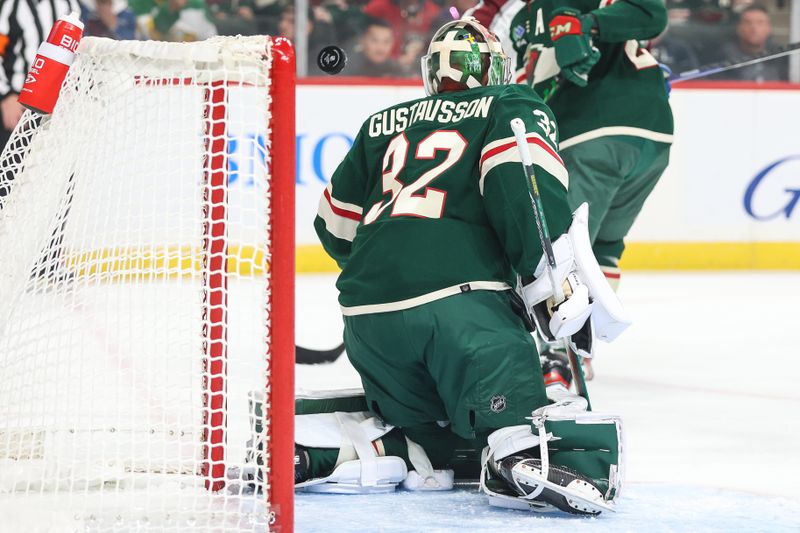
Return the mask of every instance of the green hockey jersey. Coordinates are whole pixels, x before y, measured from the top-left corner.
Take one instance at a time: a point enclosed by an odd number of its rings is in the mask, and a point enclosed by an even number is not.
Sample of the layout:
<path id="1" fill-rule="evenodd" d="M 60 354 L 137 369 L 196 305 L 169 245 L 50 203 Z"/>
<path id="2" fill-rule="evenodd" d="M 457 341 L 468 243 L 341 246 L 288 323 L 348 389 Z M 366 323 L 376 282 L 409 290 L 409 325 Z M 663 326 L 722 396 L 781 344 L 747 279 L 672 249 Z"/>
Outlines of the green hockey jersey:
<path id="1" fill-rule="evenodd" d="M 557 152 L 558 133 L 550 110 L 529 86 L 503 85 L 446 93 L 403 103 L 371 115 L 362 126 L 350 150 L 336 170 L 321 199 L 314 227 L 325 249 L 343 269 L 337 281 L 343 313 L 349 315 L 402 310 L 468 290 L 506 290 L 516 275 L 531 275 L 542 255 L 526 177 L 509 122 L 517 116 L 525 122 L 528 142 L 550 232 L 554 239 L 566 229 L 571 217 L 566 201 L 567 172 Z"/>
<path id="2" fill-rule="evenodd" d="M 560 148 L 566 148 L 583 141 L 608 135 L 630 135 L 667 143 L 672 141 L 673 121 L 665 87 L 664 78 L 656 60 L 638 42 L 657 36 L 667 26 L 666 9 L 662 0 L 580 0 L 482 0 L 471 14 L 497 34 L 507 52 L 516 52 L 516 79 L 518 83 L 532 83 L 539 94 L 553 93 L 547 101 L 558 121 L 562 140 Z M 572 7 L 595 17 L 597 29 L 592 41 L 601 53 L 600 61 L 590 70 L 588 86 L 584 88 L 564 81 L 555 89 L 559 70 L 548 26 L 552 11 L 558 7 Z"/>

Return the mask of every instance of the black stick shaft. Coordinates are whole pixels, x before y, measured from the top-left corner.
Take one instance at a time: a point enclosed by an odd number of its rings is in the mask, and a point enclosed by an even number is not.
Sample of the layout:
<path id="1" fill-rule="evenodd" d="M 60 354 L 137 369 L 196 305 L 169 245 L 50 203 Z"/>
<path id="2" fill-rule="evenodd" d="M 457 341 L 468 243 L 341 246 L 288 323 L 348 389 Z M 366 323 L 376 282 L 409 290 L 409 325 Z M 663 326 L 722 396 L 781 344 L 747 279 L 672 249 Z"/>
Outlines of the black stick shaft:
<path id="1" fill-rule="evenodd" d="M 338 346 L 329 350 L 317 350 L 296 346 L 296 364 L 318 364 L 335 362 L 345 349 L 344 342 Z"/>
<path id="2" fill-rule="evenodd" d="M 540 196 L 533 166 L 529 151 L 524 122 L 520 118 L 515 118 L 510 123 L 514 134 L 528 182 L 535 219 L 539 236 L 545 257 L 549 266 L 548 271 L 556 304 L 564 300 L 563 288 L 555 279 L 556 262 Z M 576 392 L 587 400 L 587 405 L 591 406 L 589 397 L 578 356 L 568 349 L 570 368 L 575 381 Z"/>
<path id="3" fill-rule="evenodd" d="M 557 304 L 564 300 L 563 288 L 556 282 L 555 275 L 556 264 L 550 236 L 537 183 L 533 164 L 528 147 L 524 122 L 520 118 L 515 118 L 510 123 L 515 136 L 517 145 L 528 182 L 528 188 L 534 213 L 535 220 L 542 249 L 549 267 L 548 272 Z"/>

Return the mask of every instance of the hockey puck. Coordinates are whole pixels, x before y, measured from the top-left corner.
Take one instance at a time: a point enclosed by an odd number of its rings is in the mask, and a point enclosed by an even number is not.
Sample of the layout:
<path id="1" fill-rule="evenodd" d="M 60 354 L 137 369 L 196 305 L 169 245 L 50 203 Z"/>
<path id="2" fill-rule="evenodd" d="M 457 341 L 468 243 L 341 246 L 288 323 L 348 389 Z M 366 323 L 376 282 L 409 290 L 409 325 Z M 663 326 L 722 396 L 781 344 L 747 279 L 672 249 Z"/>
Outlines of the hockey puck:
<path id="1" fill-rule="evenodd" d="M 318 55 L 317 60 L 318 67 L 324 72 L 331 75 L 339 74 L 345 66 L 347 59 L 344 51 L 339 46 L 331 45 L 322 49 Z"/>

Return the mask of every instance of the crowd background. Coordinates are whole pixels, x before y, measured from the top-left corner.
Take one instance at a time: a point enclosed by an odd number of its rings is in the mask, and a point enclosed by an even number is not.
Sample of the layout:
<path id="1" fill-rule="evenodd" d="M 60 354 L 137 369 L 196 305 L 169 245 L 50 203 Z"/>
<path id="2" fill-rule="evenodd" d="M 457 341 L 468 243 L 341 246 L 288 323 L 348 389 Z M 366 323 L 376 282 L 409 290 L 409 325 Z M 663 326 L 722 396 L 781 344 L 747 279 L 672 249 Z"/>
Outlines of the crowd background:
<path id="1" fill-rule="evenodd" d="M 201 40 L 215 35 L 260 34 L 283 36 L 295 42 L 298 53 L 298 75 L 303 76 L 324 76 L 316 64 L 316 57 L 323 47 L 334 44 L 344 47 L 349 60 L 341 75 L 384 78 L 420 78 L 420 60 L 433 33 L 444 23 L 459 17 L 478 0 L 30 0 L 23 2 L 0 0 L 0 54 L 3 58 L 0 73 L 0 147 L 4 144 L 22 114 L 22 106 L 16 101 L 28 68 L 47 30 L 58 16 L 80 9 L 86 35 L 120 39 L 145 39 L 175 41 Z M 647 44 L 653 55 L 676 74 L 717 62 L 734 61 L 769 53 L 790 42 L 792 20 L 795 27 L 795 40 L 800 40 L 800 0 L 666 0 L 669 16 L 668 29 Z M 724 72 L 705 79 L 762 82 L 785 81 L 800 82 L 800 58 L 798 54 Z M 296 35 L 298 26 L 305 35 Z"/>
<path id="2" fill-rule="evenodd" d="M 176 41 L 202 40 L 215 35 L 264 34 L 288 37 L 299 46 L 298 75 L 303 76 L 324 76 L 316 64 L 316 57 L 323 47 L 334 44 L 344 47 L 349 60 L 341 75 L 386 78 L 420 78 L 420 60 L 433 33 L 444 23 L 458 17 L 475 4 L 477 0 L 30 0 L 25 4 L 12 0 L 0 0 L 0 51 L 3 63 L 0 73 L 0 142 L 1 146 L 23 112 L 16 99 L 33 55 L 56 16 L 80 9 L 86 35 L 123 39 L 146 39 Z M 648 43 L 651 53 L 675 74 L 718 62 L 733 61 L 769 53 L 790 42 L 792 16 L 795 23 L 795 40 L 800 40 L 800 0 L 666 0 L 669 16 L 668 29 Z M 784 81 L 800 82 L 800 58 L 800 53 L 725 72 L 705 79 L 761 82 Z M 296 35 L 299 26 L 305 35 Z M 303 17 L 298 19 L 298 5 Z"/>
<path id="3" fill-rule="evenodd" d="M 459 17 L 478 0 L 30 0 L 25 3 L 12 0 L 0 0 L 0 123 L 0 147 L 4 144 L 24 111 L 16 99 L 36 49 L 57 17 L 79 9 L 85 25 L 85 35 L 121 39 L 145 39 L 175 41 L 201 40 L 215 35 L 262 34 L 288 37 L 298 46 L 298 75 L 303 76 L 324 76 L 316 64 L 317 53 L 325 46 L 335 44 L 344 48 L 349 59 L 346 67 L 340 75 L 385 78 L 420 78 L 420 60 L 433 33 L 444 23 Z M 789 43 L 792 15 L 800 35 L 800 0 L 667 0 L 669 27 L 647 45 L 653 55 L 675 74 L 717 62 L 732 61 L 768 53 Z M 800 82 L 800 58 L 799 54 L 728 71 L 706 79 L 764 82 L 779 81 Z M 299 26 L 306 35 L 296 35 Z"/>
<path id="4" fill-rule="evenodd" d="M 318 51 L 329 43 L 342 46 L 348 54 L 348 66 L 341 75 L 406 78 L 419 77 L 419 61 L 433 32 L 443 23 L 456 17 L 475 4 L 475 0 L 309 0 L 306 14 L 307 64 L 298 66 L 300 75 L 322 75 L 315 62 Z M 280 35 L 296 40 L 295 30 L 297 19 L 294 2 L 286 0 L 83 0 L 82 5 L 87 34 L 123 39 L 151 39 L 181 41 L 204 39 L 212 35 L 261 34 Z M 669 28 L 650 43 L 651 53 L 674 72 L 681 72 L 719 61 L 728 61 L 766 53 L 787 44 L 789 40 L 790 6 L 788 0 L 668 0 Z M 720 74 L 710 79 L 764 81 L 789 81 L 789 59 L 782 58 Z"/>

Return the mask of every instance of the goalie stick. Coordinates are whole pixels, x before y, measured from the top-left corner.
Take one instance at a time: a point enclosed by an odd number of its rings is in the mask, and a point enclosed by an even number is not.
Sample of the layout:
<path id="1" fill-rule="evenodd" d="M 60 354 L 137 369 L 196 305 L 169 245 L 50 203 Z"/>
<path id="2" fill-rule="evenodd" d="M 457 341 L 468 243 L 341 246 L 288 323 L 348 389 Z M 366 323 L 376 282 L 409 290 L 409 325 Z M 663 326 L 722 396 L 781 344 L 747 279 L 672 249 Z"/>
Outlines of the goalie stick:
<path id="1" fill-rule="evenodd" d="M 316 364 L 331 363 L 337 360 L 340 355 L 344 352 L 344 343 L 342 343 L 335 348 L 328 350 L 318 350 L 301 347 L 296 345 L 296 364 Z"/>
<path id="2" fill-rule="evenodd" d="M 737 60 L 713 63 L 699 68 L 682 72 L 668 81 L 672 84 L 679 83 L 709 76 L 722 72 L 739 68 L 782 57 L 797 52 L 800 48 L 800 42 L 795 42 L 768 53 L 743 60 Z"/>
<path id="3" fill-rule="evenodd" d="M 533 209 L 538 232 L 541 243 L 548 265 L 548 273 L 553 290 L 556 303 L 561 303 L 564 299 L 563 288 L 556 281 L 554 272 L 556 267 L 556 262 L 539 192 L 532 160 L 530 155 L 524 122 L 519 118 L 514 118 L 510 122 L 527 180 L 527 186 Z M 577 356 L 573 351 L 568 349 L 569 362 L 578 394 L 583 397 L 589 402 L 589 397 L 580 363 Z"/>
<path id="4" fill-rule="evenodd" d="M 533 209 L 539 237 L 548 265 L 548 274 L 553 290 L 556 303 L 561 303 L 564 299 L 563 289 L 555 280 L 556 261 L 553 252 L 551 239 L 544 215 L 540 196 L 528 147 L 524 122 L 520 118 L 515 118 L 509 122 L 513 131 L 526 175 L 529 177 L 528 190 Z"/>

